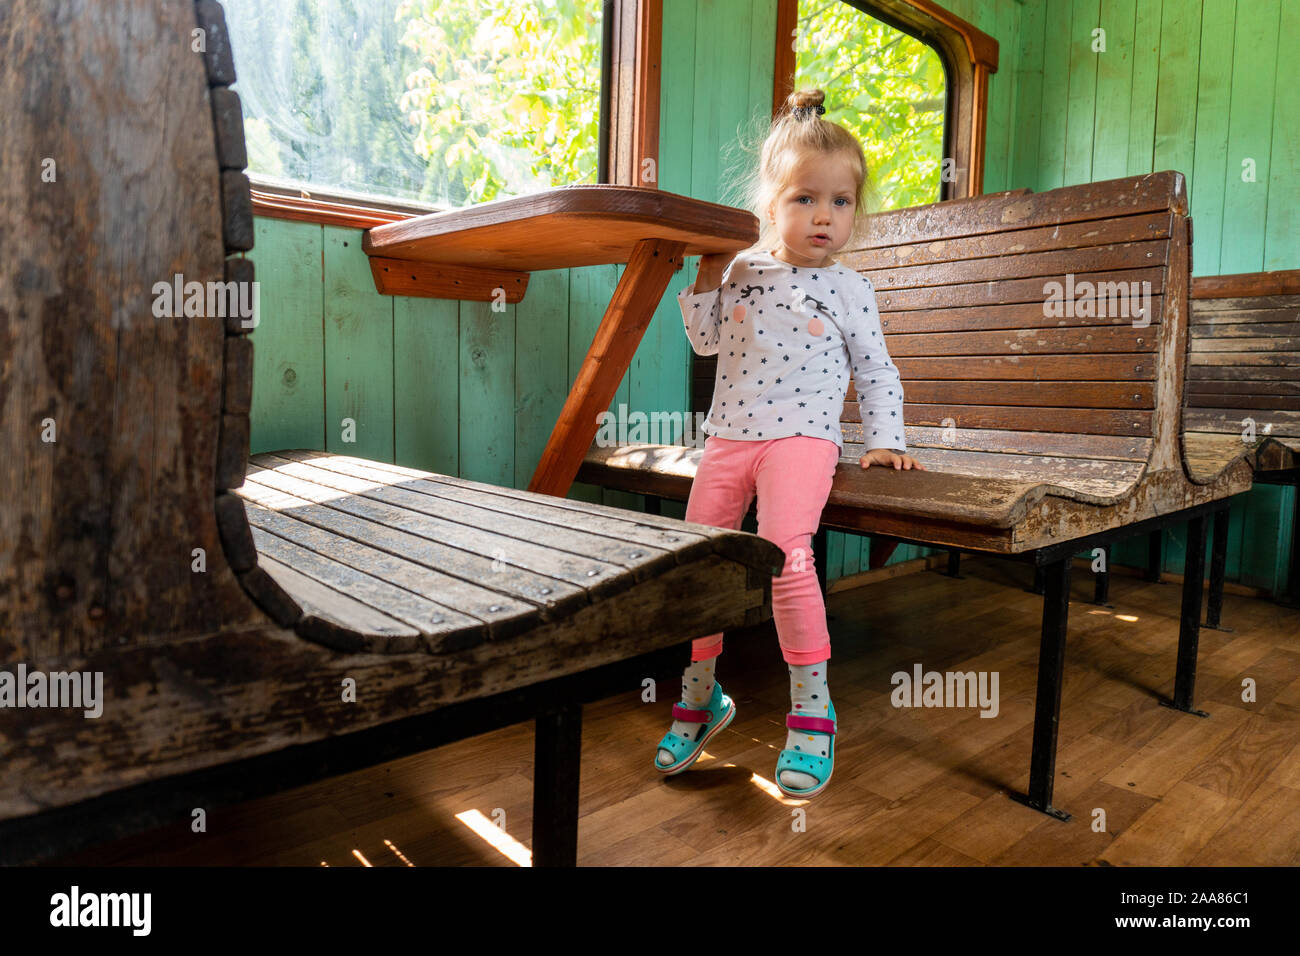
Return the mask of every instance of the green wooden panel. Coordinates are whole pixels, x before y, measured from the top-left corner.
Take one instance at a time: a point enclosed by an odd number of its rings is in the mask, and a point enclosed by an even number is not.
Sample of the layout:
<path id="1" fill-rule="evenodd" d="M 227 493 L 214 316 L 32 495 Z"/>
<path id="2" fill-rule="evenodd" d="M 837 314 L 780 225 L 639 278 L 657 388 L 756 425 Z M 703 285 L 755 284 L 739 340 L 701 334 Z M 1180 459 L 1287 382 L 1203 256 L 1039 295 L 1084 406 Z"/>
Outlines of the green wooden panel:
<path id="1" fill-rule="evenodd" d="M 825 564 L 828 585 L 843 576 L 843 557 L 846 534 L 840 531 L 827 529 Z"/>
<path id="2" fill-rule="evenodd" d="M 525 298 L 515 306 L 516 365 L 515 398 L 515 459 L 514 488 L 527 488 L 568 396 L 568 342 L 570 269 L 535 272 L 531 276 Z"/>
<path id="3" fill-rule="evenodd" d="M 1011 168 L 1014 137 L 1019 46 L 1017 41 L 1022 9 L 1021 5 L 982 0 L 979 26 L 997 40 L 999 45 L 999 71 L 989 77 L 989 111 L 985 165 L 985 192 L 995 192 L 1011 188 Z"/>
<path id="4" fill-rule="evenodd" d="M 598 329 L 605 310 L 616 288 L 621 267 L 610 264 L 569 270 L 569 316 L 567 346 L 567 367 L 564 387 L 566 396 L 576 378 L 587 351 Z M 576 482 L 571 487 L 568 497 L 603 504 L 611 492 L 589 484 Z M 620 404 L 628 405 L 629 380 L 626 372 L 607 410 L 617 417 Z"/>
<path id="5" fill-rule="evenodd" d="M 1283 525 L 1290 525 L 1289 510 L 1284 516 L 1283 488 L 1275 485 L 1255 485 L 1248 494 L 1249 499 L 1243 512 L 1243 544 L 1240 556 L 1239 581 L 1246 585 L 1265 588 L 1277 593 L 1286 578 L 1286 565 L 1282 560 L 1289 556 L 1288 539 L 1282 537 Z"/>
<path id="6" fill-rule="evenodd" d="M 743 59 L 749 44 L 740 49 L 732 42 L 697 42 L 695 53 L 691 148 L 691 175 L 690 196 L 708 201 L 719 201 L 720 183 L 718 159 L 724 135 L 721 129 L 724 103 L 719 91 L 725 72 L 748 71 Z M 722 19 L 726 0 L 699 0 L 696 10 L 696 35 L 700 38 L 731 37 L 737 25 Z"/>
<path id="7" fill-rule="evenodd" d="M 1277 78 L 1272 126 L 1273 133 L 1268 190 L 1268 212 L 1265 230 L 1264 270 L 1300 269 L 1300 131 L 1300 4 L 1291 0 L 1282 6 L 1278 34 Z"/>
<path id="8" fill-rule="evenodd" d="M 695 67 L 696 6 L 693 0 L 663 0 L 663 12 L 660 102 L 660 162 L 658 168 L 660 188 L 683 195 L 692 195 L 692 148 L 696 102 Z"/>
<path id="9" fill-rule="evenodd" d="M 1072 6 L 1070 0 L 1046 0 L 1047 30 L 1044 49 L 1044 73 L 1040 114 L 1039 158 L 1034 191 L 1043 191 L 1063 186 L 1065 173 L 1065 151 L 1067 126 L 1072 19 Z"/>
<path id="10" fill-rule="evenodd" d="M 1043 5 L 1034 2 L 1021 8 L 1017 59 L 1015 68 L 1016 100 L 1016 113 L 1013 119 L 1011 166 L 1007 189 L 1035 188 L 1038 176 L 1038 163 L 1041 129 L 1041 110 L 1043 87 L 1043 63 L 1046 41 L 1046 11 Z"/>
<path id="11" fill-rule="evenodd" d="M 1225 274 L 1255 271 L 1263 269 L 1265 235 L 1263 226 L 1268 212 L 1269 169 L 1273 132 L 1273 104 L 1277 62 L 1280 9 L 1278 0 L 1256 0 L 1248 4 L 1238 4 L 1229 125 L 1227 174 L 1220 266 Z M 1243 161 L 1250 159 L 1255 163 L 1254 182 L 1243 182 Z M 1295 138 L 1296 117 L 1291 115 L 1289 124 L 1278 129 L 1289 129 L 1290 138 Z M 1295 58 L 1296 51 L 1293 45 L 1283 55 Z M 1291 169 L 1284 174 L 1294 178 L 1298 171 Z"/>
<path id="12" fill-rule="evenodd" d="M 1092 152 L 1096 110 L 1097 64 L 1099 54 L 1093 51 L 1092 31 L 1098 27 L 1100 20 L 1100 0 L 1073 0 L 1069 45 L 1068 97 L 1063 180 L 1066 186 L 1092 181 Z"/>
<path id="13" fill-rule="evenodd" d="M 1196 275 L 1220 275 L 1221 245 L 1226 184 L 1229 173 L 1227 148 L 1236 11 L 1236 0 L 1205 0 L 1202 14 L 1201 35 L 1201 61 L 1205 67 L 1199 71 L 1194 159 L 1195 178 L 1190 191 L 1190 207 L 1194 222 L 1193 270 Z"/>
<path id="14" fill-rule="evenodd" d="M 394 427 L 394 454 L 396 464 L 454 476 L 460 474 L 459 439 L 459 305 L 457 301 L 395 296 L 393 325 Z"/>
<path id="15" fill-rule="evenodd" d="M 323 238 L 323 271 L 325 350 L 325 430 L 326 450 L 382 461 L 393 461 L 393 298 L 376 292 L 367 257 L 361 249 L 362 230 L 325 226 Z M 352 420 L 351 442 L 344 422 Z"/>
<path id="16" fill-rule="evenodd" d="M 1136 0 L 1102 0 L 1099 24 L 1105 30 L 1106 51 L 1098 55 L 1096 106 L 1092 147 L 1092 176 L 1095 181 L 1103 181 L 1126 176 L 1128 138 L 1134 58 L 1134 31 L 1137 7 Z"/>
<path id="17" fill-rule="evenodd" d="M 855 574 L 868 567 L 862 553 L 863 536 L 857 534 L 849 533 L 844 536 L 841 561 L 841 575 L 846 576 Z"/>
<path id="18" fill-rule="evenodd" d="M 1156 99 L 1161 41 L 1162 0 L 1138 0 L 1134 34 L 1133 80 L 1130 104 L 1126 175 L 1142 175 L 1153 171 L 1153 163 Z M 1182 3 L 1186 0 L 1170 0 L 1170 3 Z"/>
<path id="19" fill-rule="evenodd" d="M 1157 103 L 1153 161 L 1154 171 L 1171 169 L 1184 173 L 1190 184 L 1194 178 L 1193 168 L 1197 106 L 1201 3 L 1167 3 L 1163 6 L 1160 62 L 1157 83 Z"/>
<path id="20" fill-rule="evenodd" d="M 505 313 L 491 311 L 491 303 L 462 301 L 459 305 L 459 450 L 460 474 L 469 479 L 509 487 L 513 486 L 515 471 L 515 374 L 516 334 L 515 305 L 507 305 Z"/>
<path id="21" fill-rule="evenodd" d="M 254 262 L 259 291 L 259 325 L 251 334 L 254 351 L 253 395 L 250 416 L 252 454 L 300 447 L 324 449 L 324 376 L 322 256 L 322 226 L 257 217 L 255 221 L 255 246 L 249 256 Z"/>

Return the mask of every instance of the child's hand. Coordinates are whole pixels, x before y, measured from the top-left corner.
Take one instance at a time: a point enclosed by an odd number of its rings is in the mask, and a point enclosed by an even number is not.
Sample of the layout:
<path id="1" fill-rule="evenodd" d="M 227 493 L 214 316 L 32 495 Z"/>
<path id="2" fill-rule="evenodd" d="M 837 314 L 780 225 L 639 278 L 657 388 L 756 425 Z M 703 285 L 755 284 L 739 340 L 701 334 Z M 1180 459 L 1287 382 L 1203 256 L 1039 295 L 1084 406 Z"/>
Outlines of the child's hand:
<path id="1" fill-rule="evenodd" d="M 733 253 L 722 253 L 720 254 L 710 254 L 701 256 L 694 288 L 695 293 L 712 291 L 718 287 L 725 272 L 726 268 L 735 257 Z"/>
<path id="2" fill-rule="evenodd" d="M 869 468 L 871 464 L 886 465 L 892 465 L 896 470 L 907 469 L 928 470 L 913 457 L 905 453 L 900 455 L 886 448 L 877 448 L 868 452 L 860 458 L 860 464 L 863 469 Z"/>

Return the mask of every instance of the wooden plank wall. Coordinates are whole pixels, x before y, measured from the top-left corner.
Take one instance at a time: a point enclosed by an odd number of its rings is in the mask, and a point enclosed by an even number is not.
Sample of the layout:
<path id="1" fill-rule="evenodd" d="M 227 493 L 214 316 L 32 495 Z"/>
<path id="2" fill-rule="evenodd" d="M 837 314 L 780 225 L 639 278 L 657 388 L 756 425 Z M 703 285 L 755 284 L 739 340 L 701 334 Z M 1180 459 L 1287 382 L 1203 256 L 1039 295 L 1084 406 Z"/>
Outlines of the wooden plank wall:
<path id="1" fill-rule="evenodd" d="M 1300 57 L 1285 55 L 1300 39 L 1300 3 L 1266 0 L 943 0 L 943 4 L 1001 42 L 1000 69 L 990 78 L 985 190 L 1027 187 L 1037 190 L 1170 168 L 1187 174 L 1195 226 L 1194 272 L 1198 275 L 1300 267 L 1300 138 L 1283 134 L 1285 120 L 1300 115 Z M 386 297 L 374 294 L 356 230 L 258 219 L 256 248 L 264 324 L 253 335 L 257 351 L 252 443 L 254 452 L 298 446 L 340 451 L 525 488 L 622 268 L 611 266 L 535 274 L 525 301 L 494 314 L 488 305 Z M 662 189 L 722 202 L 729 156 L 724 148 L 739 124 L 770 112 L 775 0 L 664 0 L 660 177 Z M 691 354 L 674 300 L 694 265 L 674 276 L 610 410 L 687 411 Z M 1277 590 L 1285 584 L 1293 489 L 1261 486 L 1233 505 L 1228 578 Z M 867 568 L 867 541 L 832 531 L 825 560 L 832 579 Z M 642 497 L 578 484 L 570 497 L 640 509 Z M 1182 532 L 1168 534 L 1165 570 L 1182 570 Z M 1146 542 L 1118 547 L 1114 560 L 1141 565 Z M 1107 53 L 1092 53 L 1092 30 L 1106 28 Z M 356 443 L 342 441 L 341 419 L 356 419 Z M 1255 159 L 1256 183 L 1242 182 L 1242 158 Z M 891 564 L 930 552 L 903 546 Z M 666 501 L 665 513 L 681 517 L 685 507 Z"/>
<path id="2" fill-rule="evenodd" d="M 1009 113 L 1010 140 L 999 180 L 999 162 L 990 145 L 988 191 L 1025 186 L 1037 190 L 1173 168 L 1187 175 L 1194 230 L 1193 273 L 1199 276 L 1300 268 L 1300 140 L 1293 133 L 1300 110 L 1300 60 L 1292 52 L 1300 42 L 1300 5 L 1286 0 L 1037 0 L 1018 5 L 976 0 L 945 0 L 945 5 L 1000 39 L 1003 59 L 996 81 L 1009 70 L 1013 84 Z M 1229 545 L 1228 579 L 1278 592 L 1285 586 L 1295 488 L 1259 486 L 1232 504 Z M 1182 530 L 1166 533 L 1165 571 L 1181 572 L 1185 538 Z M 1112 558 L 1119 563 L 1144 564 L 1145 541 L 1118 546 Z M 1092 53 L 1092 29 L 1106 30 L 1106 53 Z M 1018 17 L 1008 35 L 995 18 L 1009 9 Z M 1253 161 L 1254 182 L 1244 174 Z"/>

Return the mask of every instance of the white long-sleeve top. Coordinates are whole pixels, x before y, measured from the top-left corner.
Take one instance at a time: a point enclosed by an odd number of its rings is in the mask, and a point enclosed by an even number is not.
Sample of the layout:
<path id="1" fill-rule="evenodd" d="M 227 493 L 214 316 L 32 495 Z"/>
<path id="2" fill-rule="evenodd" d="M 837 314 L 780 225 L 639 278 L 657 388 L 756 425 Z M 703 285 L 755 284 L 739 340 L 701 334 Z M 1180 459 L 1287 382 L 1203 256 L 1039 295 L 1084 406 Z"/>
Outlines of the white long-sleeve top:
<path id="1" fill-rule="evenodd" d="M 690 286 L 677 294 L 689 341 L 697 355 L 719 355 L 711 409 L 701 428 L 707 434 L 734 440 L 762 440 L 800 435 L 828 438 L 844 453 L 840 423 L 851 367 L 863 423 L 865 449 L 906 449 L 903 416 L 903 393 L 899 373 L 887 354 L 873 287 L 866 277 L 837 263 L 827 268 L 795 267 L 761 251 L 739 254 L 726 269 L 719 289 L 692 295 Z"/>

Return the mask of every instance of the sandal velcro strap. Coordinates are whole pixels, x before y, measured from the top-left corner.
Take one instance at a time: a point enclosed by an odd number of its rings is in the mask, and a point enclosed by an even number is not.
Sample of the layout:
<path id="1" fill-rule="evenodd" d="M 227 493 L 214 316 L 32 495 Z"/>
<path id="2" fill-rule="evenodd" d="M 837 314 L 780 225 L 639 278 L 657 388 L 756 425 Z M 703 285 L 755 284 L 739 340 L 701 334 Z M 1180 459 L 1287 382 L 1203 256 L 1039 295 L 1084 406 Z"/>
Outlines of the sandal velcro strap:
<path id="1" fill-rule="evenodd" d="M 829 719 L 802 715 L 786 714 L 786 726 L 792 729 L 812 731 L 832 735 L 836 734 L 835 722 Z"/>
<path id="2" fill-rule="evenodd" d="M 672 711 L 672 715 L 676 719 L 688 722 L 701 723 L 710 723 L 714 719 L 711 710 L 696 710 L 683 707 L 679 704 L 674 704 Z"/>

